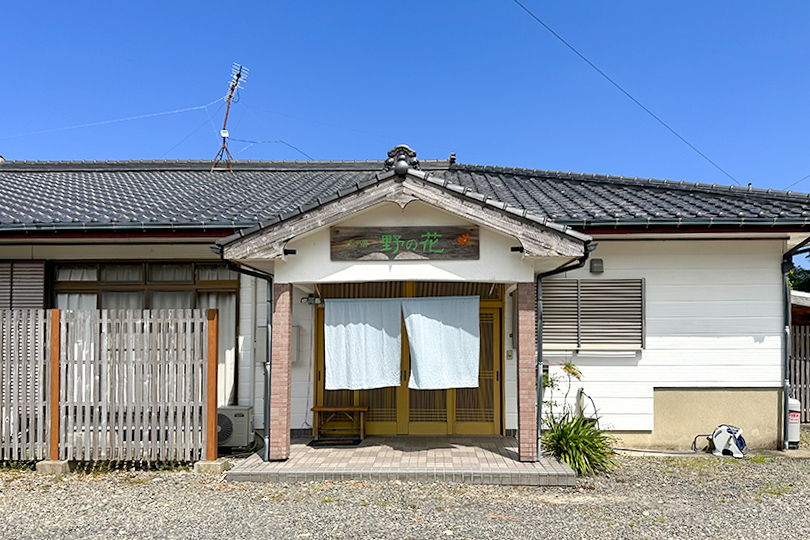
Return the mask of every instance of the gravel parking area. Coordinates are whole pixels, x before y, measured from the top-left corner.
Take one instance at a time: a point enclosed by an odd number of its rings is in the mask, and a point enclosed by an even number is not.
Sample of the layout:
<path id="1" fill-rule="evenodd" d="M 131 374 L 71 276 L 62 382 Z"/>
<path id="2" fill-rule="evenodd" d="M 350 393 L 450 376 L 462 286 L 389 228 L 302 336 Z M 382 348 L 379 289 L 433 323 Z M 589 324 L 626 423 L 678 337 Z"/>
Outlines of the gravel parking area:
<path id="1" fill-rule="evenodd" d="M 73 473 L 62 478 L 18 470 L 0 469 L 0 539 L 144 539 L 369 538 L 374 539 L 499 538 L 698 538 L 721 537 L 750 538 L 800 538 L 810 529 L 810 459 L 755 456 L 740 460 L 708 456 L 670 457 L 645 457 L 630 455 L 620 457 L 621 467 L 609 475 L 580 480 L 575 488 L 534 488 L 395 482 L 334 482 L 279 484 L 230 483 L 221 475 L 197 475 L 188 471 L 144 472 Z"/>

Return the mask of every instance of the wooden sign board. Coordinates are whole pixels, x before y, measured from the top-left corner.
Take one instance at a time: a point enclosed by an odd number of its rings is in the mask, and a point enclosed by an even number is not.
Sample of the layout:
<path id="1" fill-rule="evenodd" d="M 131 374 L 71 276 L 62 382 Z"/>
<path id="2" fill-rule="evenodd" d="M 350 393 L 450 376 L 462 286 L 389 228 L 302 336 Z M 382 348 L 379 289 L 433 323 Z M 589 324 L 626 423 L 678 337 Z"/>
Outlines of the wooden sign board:
<path id="1" fill-rule="evenodd" d="M 397 260 L 479 260 L 479 231 L 477 226 L 419 226 L 417 227 L 334 227 L 330 228 L 331 238 L 331 261 L 359 260 L 376 261 Z"/>

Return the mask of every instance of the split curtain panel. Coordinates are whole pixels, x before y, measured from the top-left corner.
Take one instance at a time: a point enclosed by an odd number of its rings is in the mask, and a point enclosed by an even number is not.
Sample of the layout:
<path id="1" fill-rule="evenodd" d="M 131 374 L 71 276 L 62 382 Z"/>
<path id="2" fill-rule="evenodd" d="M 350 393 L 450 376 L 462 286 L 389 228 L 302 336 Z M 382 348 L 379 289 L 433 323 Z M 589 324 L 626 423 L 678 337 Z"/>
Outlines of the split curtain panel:
<path id="1" fill-rule="evenodd" d="M 408 384 L 410 389 L 425 390 L 478 387 L 480 344 L 479 321 L 479 297 L 462 297 L 409 298 L 387 299 L 337 299 L 325 301 L 325 390 L 358 390 L 399 386 L 401 353 L 401 316 L 404 316 L 411 357 L 411 372 Z"/>

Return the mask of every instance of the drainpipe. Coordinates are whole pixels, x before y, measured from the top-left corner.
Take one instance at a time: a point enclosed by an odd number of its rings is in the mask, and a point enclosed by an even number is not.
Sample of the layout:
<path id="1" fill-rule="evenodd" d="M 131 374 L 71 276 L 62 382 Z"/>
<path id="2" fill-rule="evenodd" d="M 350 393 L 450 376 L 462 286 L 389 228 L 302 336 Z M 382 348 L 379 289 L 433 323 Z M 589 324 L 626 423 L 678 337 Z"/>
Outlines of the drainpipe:
<path id="1" fill-rule="evenodd" d="M 264 394 L 264 439 L 263 460 L 268 463 L 269 459 L 271 402 L 270 401 L 271 392 L 272 342 L 273 294 L 273 275 L 244 268 L 233 262 L 224 258 L 224 251 L 222 246 L 211 246 L 212 251 L 220 256 L 221 260 L 232 270 L 238 273 L 262 279 L 266 281 L 266 316 L 267 320 L 266 343 L 266 356 L 264 364 L 265 383 Z"/>
<path id="2" fill-rule="evenodd" d="M 783 303 L 784 309 L 783 313 L 784 325 L 782 361 L 783 369 L 783 450 L 788 449 L 789 408 L 790 377 L 790 364 L 791 342 L 790 338 L 791 324 L 791 302 L 790 293 L 791 289 L 789 281 L 788 275 L 793 269 L 792 257 L 798 253 L 803 247 L 810 243 L 810 236 L 790 250 L 784 253 L 781 268 L 783 276 Z"/>
<path id="3" fill-rule="evenodd" d="M 541 438 L 543 391 L 542 380 L 544 368 L 543 358 L 542 307 L 542 279 L 550 276 L 581 268 L 584 266 L 590 255 L 590 253 L 596 249 L 597 244 L 589 241 L 585 243 L 585 253 L 576 263 L 543 273 L 536 275 L 536 363 L 535 367 L 536 371 L 536 399 L 537 459 L 540 459 L 542 448 Z"/>

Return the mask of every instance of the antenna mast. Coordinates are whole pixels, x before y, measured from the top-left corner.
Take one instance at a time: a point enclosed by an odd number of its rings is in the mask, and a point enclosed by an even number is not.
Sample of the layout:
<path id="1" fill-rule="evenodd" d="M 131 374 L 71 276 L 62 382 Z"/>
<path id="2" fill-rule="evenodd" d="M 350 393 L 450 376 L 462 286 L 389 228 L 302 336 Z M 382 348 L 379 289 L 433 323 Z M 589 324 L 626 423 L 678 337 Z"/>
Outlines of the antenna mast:
<path id="1" fill-rule="evenodd" d="M 222 145 L 213 161 L 211 171 L 218 170 L 225 170 L 232 171 L 232 156 L 227 147 L 227 142 L 229 135 L 227 128 L 227 124 L 231 102 L 235 91 L 239 89 L 243 88 L 242 83 L 246 80 L 248 73 L 248 69 L 238 63 L 234 63 L 231 72 L 231 80 L 229 84 L 229 89 L 227 101 L 227 107 L 222 129 L 220 133 L 222 137 Z M 224 165 L 217 166 L 224 162 Z"/>

